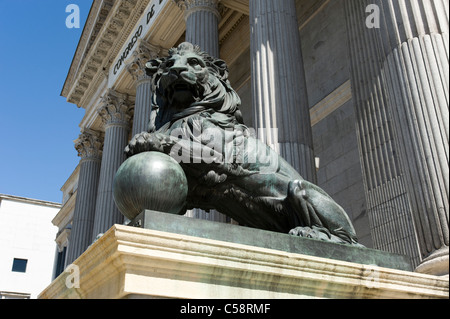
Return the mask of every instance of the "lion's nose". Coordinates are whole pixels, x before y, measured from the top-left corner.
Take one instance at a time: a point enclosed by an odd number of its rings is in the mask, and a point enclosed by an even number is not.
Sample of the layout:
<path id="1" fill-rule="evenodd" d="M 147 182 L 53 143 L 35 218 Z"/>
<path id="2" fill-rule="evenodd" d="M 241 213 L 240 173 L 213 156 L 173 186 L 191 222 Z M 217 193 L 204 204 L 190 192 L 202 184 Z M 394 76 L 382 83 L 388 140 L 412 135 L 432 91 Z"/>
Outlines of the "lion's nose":
<path id="1" fill-rule="evenodd" d="M 179 75 L 180 74 L 183 72 L 188 71 L 188 68 L 185 66 L 179 66 L 175 65 L 170 68 L 170 71 L 175 73 Z"/>

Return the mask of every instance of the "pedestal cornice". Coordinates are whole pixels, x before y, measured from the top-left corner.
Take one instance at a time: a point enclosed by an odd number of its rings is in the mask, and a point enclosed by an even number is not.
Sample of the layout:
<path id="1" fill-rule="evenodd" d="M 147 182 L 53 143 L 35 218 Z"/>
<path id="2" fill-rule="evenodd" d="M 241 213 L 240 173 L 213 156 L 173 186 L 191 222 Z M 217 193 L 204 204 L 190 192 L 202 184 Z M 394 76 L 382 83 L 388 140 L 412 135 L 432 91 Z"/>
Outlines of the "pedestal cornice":
<path id="1" fill-rule="evenodd" d="M 73 277 L 70 271 L 63 273 L 40 294 L 40 299 L 93 298 L 146 298 L 229 299 L 243 298 L 247 299 L 294 298 L 426 298 L 448 298 L 448 279 L 435 276 L 310 256 L 196 237 L 119 225 L 114 225 L 82 255 L 76 260 L 71 268 L 75 267 L 79 270 L 78 287 L 68 287 L 66 283 Z"/>

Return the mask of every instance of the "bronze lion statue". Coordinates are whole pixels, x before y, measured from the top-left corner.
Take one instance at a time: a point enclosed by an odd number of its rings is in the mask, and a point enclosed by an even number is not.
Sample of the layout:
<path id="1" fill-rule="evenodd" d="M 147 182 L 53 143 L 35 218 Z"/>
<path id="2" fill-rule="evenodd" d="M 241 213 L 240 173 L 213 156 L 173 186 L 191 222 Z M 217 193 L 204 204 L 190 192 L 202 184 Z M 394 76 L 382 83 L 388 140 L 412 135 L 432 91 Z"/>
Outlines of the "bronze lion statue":
<path id="1" fill-rule="evenodd" d="M 303 179 L 300 174 L 273 150 L 254 137 L 253 131 L 244 125 L 239 107 L 241 103 L 240 98 L 230 85 L 228 78 L 228 68 L 224 61 L 212 57 L 195 46 L 186 42 L 170 50 L 167 57 L 150 61 L 146 64 L 148 76 L 152 76 L 152 109 L 148 132 L 135 135 L 125 150 L 126 155 L 130 157 L 141 152 L 156 151 L 165 153 L 177 160 L 185 172 L 188 182 L 188 195 L 184 210 L 198 208 L 208 211 L 214 209 L 232 218 L 244 226 L 341 243 L 358 245 L 354 229 L 345 211 L 319 187 Z"/>

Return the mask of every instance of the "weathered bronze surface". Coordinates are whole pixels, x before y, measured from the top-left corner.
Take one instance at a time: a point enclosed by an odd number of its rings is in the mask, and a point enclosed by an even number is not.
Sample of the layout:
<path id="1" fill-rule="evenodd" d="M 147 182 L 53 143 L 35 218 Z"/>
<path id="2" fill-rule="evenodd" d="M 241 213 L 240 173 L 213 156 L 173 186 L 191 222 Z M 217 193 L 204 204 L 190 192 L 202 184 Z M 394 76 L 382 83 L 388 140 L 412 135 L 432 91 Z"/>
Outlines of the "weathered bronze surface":
<path id="1" fill-rule="evenodd" d="M 228 69 L 225 62 L 211 57 L 189 43 L 181 43 L 178 48 L 170 49 L 168 57 L 150 61 L 147 65 L 147 74 L 152 77 L 153 91 L 152 106 L 152 115 L 148 131 L 135 136 L 125 150 L 128 157 L 144 152 L 153 151 L 165 153 L 178 161 L 185 172 L 188 182 L 188 193 L 184 209 L 199 208 L 206 210 L 215 209 L 246 226 L 335 242 L 358 245 L 354 229 L 345 211 L 319 187 L 307 181 L 273 150 L 254 137 L 251 130 L 244 125 L 239 108 L 241 100 L 228 81 Z"/>
<path id="2" fill-rule="evenodd" d="M 159 152 L 143 152 L 126 160 L 120 167 L 114 178 L 113 190 L 115 203 L 124 216 L 131 220 L 133 219 L 145 209 L 151 209 L 167 213 L 176 214 L 185 214 L 184 208 L 188 189 L 187 179 L 183 170 L 175 160 L 167 155 Z"/>

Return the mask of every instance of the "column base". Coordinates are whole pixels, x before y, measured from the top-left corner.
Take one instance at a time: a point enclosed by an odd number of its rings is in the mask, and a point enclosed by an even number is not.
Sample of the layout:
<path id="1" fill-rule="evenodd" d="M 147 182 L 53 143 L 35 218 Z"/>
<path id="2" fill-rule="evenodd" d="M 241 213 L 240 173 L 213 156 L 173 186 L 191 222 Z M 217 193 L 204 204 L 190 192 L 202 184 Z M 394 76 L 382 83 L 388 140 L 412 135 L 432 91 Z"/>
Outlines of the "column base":
<path id="1" fill-rule="evenodd" d="M 422 298 L 448 298 L 449 290 L 448 280 L 441 277 L 401 270 L 302 254 L 250 245 L 156 230 L 119 225 L 115 225 L 107 232 L 69 267 L 40 294 L 40 299 L 55 299 L 78 298 L 87 299 L 150 298 L 222 299 L 341 298 L 395 298 L 399 299 Z M 233 226 L 242 231 L 246 232 L 245 227 Z M 323 248 L 325 254 L 329 248 L 326 244 Z"/>
<path id="2" fill-rule="evenodd" d="M 449 276 L 449 247 L 443 247 L 435 252 L 425 259 L 422 262 L 415 270 L 416 272 L 420 273 L 433 275 L 438 276 Z"/>

